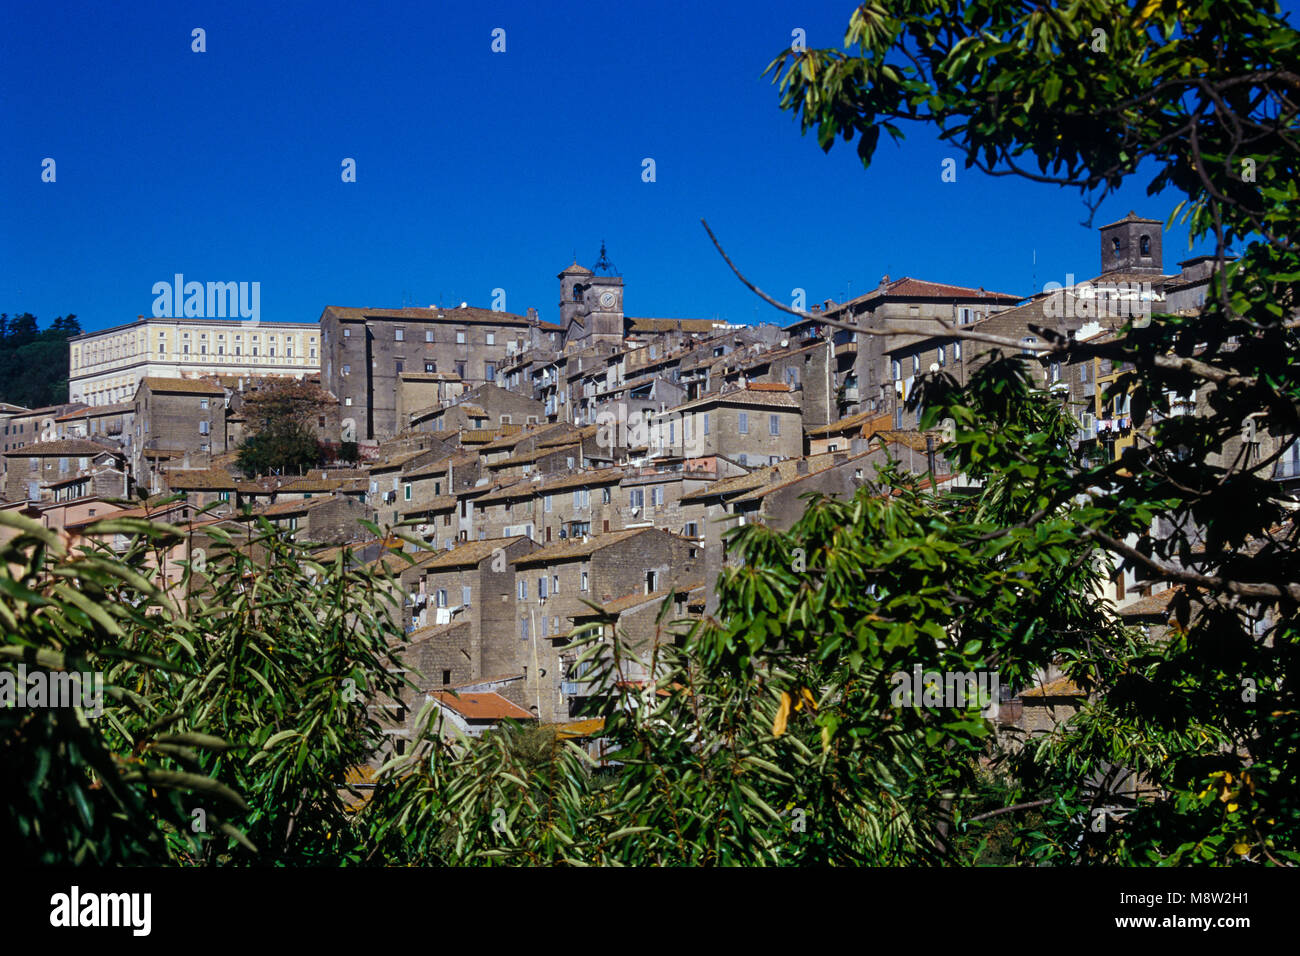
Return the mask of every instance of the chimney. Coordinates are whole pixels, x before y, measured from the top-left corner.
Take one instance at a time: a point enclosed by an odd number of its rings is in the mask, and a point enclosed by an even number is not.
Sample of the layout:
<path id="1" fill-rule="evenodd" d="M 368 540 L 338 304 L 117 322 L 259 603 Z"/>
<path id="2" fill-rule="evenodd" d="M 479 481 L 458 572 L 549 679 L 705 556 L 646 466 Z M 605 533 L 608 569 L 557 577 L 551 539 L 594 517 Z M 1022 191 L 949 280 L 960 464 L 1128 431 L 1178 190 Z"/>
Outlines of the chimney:
<path id="1" fill-rule="evenodd" d="M 538 321 L 538 313 L 536 308 L 530 306 L 527 310 L 527 316 L 530 321 Z"/>

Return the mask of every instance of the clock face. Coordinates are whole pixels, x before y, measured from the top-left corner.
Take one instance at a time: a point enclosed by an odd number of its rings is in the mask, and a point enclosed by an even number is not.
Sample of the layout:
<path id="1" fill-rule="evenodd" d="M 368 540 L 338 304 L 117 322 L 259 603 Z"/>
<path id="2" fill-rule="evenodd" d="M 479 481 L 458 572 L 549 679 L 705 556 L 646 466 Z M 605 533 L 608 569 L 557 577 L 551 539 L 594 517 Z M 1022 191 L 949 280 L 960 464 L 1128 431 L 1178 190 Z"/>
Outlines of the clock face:
<path id="1" fill-rule="evenodd" d="M 601 306 L 607 309 L 613 307 L 616 301 L 616 295 L 611 291 L 605 291 L 600 295 L 599 300 Z"/>

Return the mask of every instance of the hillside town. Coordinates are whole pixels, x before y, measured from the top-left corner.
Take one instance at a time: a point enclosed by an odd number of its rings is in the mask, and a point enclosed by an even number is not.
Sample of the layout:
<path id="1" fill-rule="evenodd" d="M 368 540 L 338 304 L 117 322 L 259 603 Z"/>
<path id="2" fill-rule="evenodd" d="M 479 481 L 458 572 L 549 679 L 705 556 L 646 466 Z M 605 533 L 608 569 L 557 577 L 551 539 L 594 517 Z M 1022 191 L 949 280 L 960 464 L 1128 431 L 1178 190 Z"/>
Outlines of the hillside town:
<path id="1" fill-rule="evenodd" d="M 1204 302 L 1211 258 L 1192 258 L 1165 272 L 1159 222 L 1133 214 L 1100 228 L 1100 272 L 1087 267 L 1031 296 L 949 284 L 941 277 L 882 276 L 876 288 L 846 301 L 816 303 L 791 323 L 753 325 L 629 314 L 638 296 L 602 251 L 590 268 L 574 262 L 560 272 L 558 321 L 476 307 L 380 308 L 329 305 L 315 323 L 154 316 L 73 337 L 69 344 L 69 402 L 39 409 L 2 405 L 3 507 L 75 537 L 93 535 L 97 520 L 142 516 L 178 525 L 187 535 L 163 575 L 179 578 L 218 527 L 239 528 L 258 516 L 314 547 L 316 557 L 385 565 L 399 584 L 396 619 L 415 690 L 402 701 L 380 702 L 396 754 L 409 746 L 416 712 L 432 701 L 448 727 L 474 736 L 508 718 L 563 726 L 574 739 L 599 736 L 580 706 L 589 693 L 571 646 L 573 629 L 595 622 L 643 642 L 655 636 L 665 601 L 679 620 L 708 614 L 717 606 L 712 585 L 728 560 L 724 534 L 749 522 L 786 530 L 801 516 L 807 494 L 849 497 L 888 460 L 923 481 L 959 490 L 971 485 L 944 460 L 942 429 L 921 429 L 922 410 L 909 400 L 920 377 L 943 372 L 963 384 L 996 346 L 952 334 L 963 328 L 1017 341 L 1031 359 L 1039 350 L 1038 328 L 1091 341 L 1149 313 L 1191 314 Z M 321 446 L 340 451 L 333 463 L 298 474 L 245 474 L 238 467 L 239 447 L 256 430 L 245 414 L 247 400 L 287 379 L 317 385 L 329 398 L 315 422 Z M 1074 441 L 1092 462 L 1114 460 L 1142 439 L 1123 394 L 1106 393 L 1130 367 L 1092 358 L 1075 365 L 1029 362 L 1040 386 L 1066 402 L 1080 425 Z M 1023 729 L 1049 725 L 1076 704 L 1083 691 L 1058 675 L 1046 672 L 1032 687 L 1001 687 L 1000 719 Z M 1160 628 L 1173 595 L 1120 570 L 1112 575 L 1107 596 L 1130 624 Z M 1276 453 L 1266 432 L 1245 431 L 1222 455 L 1263 462 Z M 1264 476 L 1291 484 L 1300 474 L 1294 446 Z M 1208 395 L 1174 396 L 1173 414 L 1195 414 Z M 125 548 L 124 535 L 104 534 L 103 544 Z"/>

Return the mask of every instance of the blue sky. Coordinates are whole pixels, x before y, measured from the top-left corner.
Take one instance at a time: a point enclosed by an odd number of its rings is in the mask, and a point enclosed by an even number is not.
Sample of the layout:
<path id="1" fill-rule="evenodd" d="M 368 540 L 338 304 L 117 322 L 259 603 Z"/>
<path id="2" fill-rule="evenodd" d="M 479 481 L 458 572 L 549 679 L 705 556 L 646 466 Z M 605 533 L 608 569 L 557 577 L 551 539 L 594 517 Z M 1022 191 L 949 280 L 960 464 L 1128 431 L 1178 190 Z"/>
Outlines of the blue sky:
<path id="1" fill-rule="evenodd" d="M 152 312 L 152 284 L 182 272 L 189 281 L 259 281 L 263 320 L 315 321 L 325 306 L 490 305 L 494 288 L 506 290 L 506 309 L 558 320 L 558 272 L 575 257 L 590 267 L 603 240 L 625 280 L 628 315 L 785 320 L 739 285 L 713 249 L 698 220 L 705 216 L 744 272 L 785 302 L 797 286 L 814 302 L 862 293 L 889 273 L 1025 294 L 1072 271 L 1082 278 L 1098 271 L 1098 242 L 1076 192 L 959 170 L 957 183 L 940 182 L 946 149 L 919 127 L 898 148 L 886 140 L 869 172 L 842 143 L 827 156 L 778 105 L 777 91 L 761 72 L 801 27 L 810 46 L 840 46 L 853 3 L 586 3 L 132 3 L 103 5 L 11 4 L 0 37 L 0 124 L 8 136 L 0 161 L 0 312 L 37 314 L 42 324 L 73 311 L 87 329 L 109 327 Z M 1136 183 L 1103 206 L 1097 225 L 1136 211 L 1163 220 L 1174 204 Z M 1185 232 L 1165 234 L 1165 268 L 1188 255 Z M 357 183 L 341 182 L 344 157 L 357 160 Z M 45 156 L 57 161 L 57 182 L 40 181 Z M 206 53 L 190 51 L 194 27 L 206 30 Z M 492 30 L 505 29 L 506 53 L 492 53 Z M 642 182 L 642 160 L 655 159 L 656 182 Z"/>

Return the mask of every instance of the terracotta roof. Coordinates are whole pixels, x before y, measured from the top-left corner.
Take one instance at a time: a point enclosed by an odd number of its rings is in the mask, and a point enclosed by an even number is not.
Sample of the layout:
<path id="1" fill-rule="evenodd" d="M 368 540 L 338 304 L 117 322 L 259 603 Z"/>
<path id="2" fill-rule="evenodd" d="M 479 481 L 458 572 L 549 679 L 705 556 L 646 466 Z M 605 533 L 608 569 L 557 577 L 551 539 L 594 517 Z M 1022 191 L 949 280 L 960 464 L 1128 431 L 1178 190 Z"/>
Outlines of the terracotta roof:
<path id="1" fill-rule="evenodd" d="M 659 530 L 651 527 L 643 527 L 602 533 L 588 537 L 584 540 L 580 538 L 573 538 L 549 545 L 515 560 L 516 567 L 521 567 L 566 560 L 587 556 L 593 553 L 636 536 Z"/>
<path id="2" fill-rule="evenodd" d="M 548 455 L 560 453 L 566 449 L 580 449 L 581 445 L 580 441 L 575 437 L 570 441 L 544 446 L 540 445 L 531 452 L 523 452 L 495 462 L 488 463 L 489 468 L 496 469 L 510 467 L 515 465 L 530 464 Z"/>
<path id="3" fill-rule="evenodd" d="M 406 319 L 418 321 L 444 321 L 449 323 L 480 322 L 501 325 L 528 325 L 530 321 L 526 317 L 505 312 L 470 306 L 453 308 L 423 308 L 417 307 L 394 309 L 327 306 L 323 310 L 343 320 L 362 321 L 368 318 L 383 319 Z"/>
<path id="4" fill-rule="evenodd" d="M 661 589 L 651 593 L 634 593 L 603 603 L 598 611 L 586 606 L 580 611 L 573 614 L 574 619 L 604 615 L 617 616 L 622 613 L 652 603 L 659 604 L 670 594 L 688 595 L 691 591 L 704 586 L 699 581 L 693 583 Z"/>
<path id="5" fill-rule="evenodd" d="M 55 421 L 71 421 L 82 420 L 86 418 L 125 414 L 134 411 L 134 404 L 130 402 L 98 406 L 89 406 L 57 417 Z"/>
<path id="6" fill-rule="evenodd" d="M 304 513 L 334 499 L 330 498 L 316 498 L 285 501 L 266 506 L 253 512 L 256 516 L 276 517 L 287 514 Z"/>
<path id="7" fill-rule="evenodd" d="M 879 286 L 844 303 L 833 306 L 825 314 L 831 315 L 852 305 L 887 296 L 933 299 L 969 298 L 990 300 L 1004 305 L 1022 301 L 1025 297 L 1021 295 L 994 292 L 982 289 L 928 281 L 905 276 Z M 816 324 L 821 317 L 819 314 L 810 314 L 790 326 L 811 323 Z"/>
<path id="8" fill-rule="evenodd" d="M 751 385 L 744 388 L 736 389 L 726 392 L 715 392 L 677 406 L 671 411 L 679 411 L 691 408 L 715 404 L 733 404 L 796 409 L 800 408 L 800 402 L 788 391 L 778 392 L 763 390 L 754 390 Z"/>
<path id="9" fill-rule="evenodd" d="M 1163 616 L 1168 614 L 1170 605 L 1173 599 L 1183 588 L 1173 587 L 1136 601 L 1118 609 L 1116 613 L 1122 618 L 1135 618 L 1153 616 Z"/>
<path id="10" fill-rule="evenodd" d="M 749 473 L 715 481 L 705 487 L 682 496 L 682 501 L 692 500 L 720 495 L 736 494 L 757 489 L 777 481 L 788 480 L 798 475 L 797 462 L 802 459 L 786 459 L 775 464 L 759 466 Z M 844 455 L 844 452 L 828 452 L 820 454 L 807 456 L 808 474 L 815 474 L 833 466 L 835 455 Z M 774 477 L 773 470 L 779 473 Z"/>
<path id="11" fill-rule="evenodd" d="M 106 453 L 110 453 L 120 457 L 123 453 L 117 449 L 111 448 L 85 439 L 75 438 L 33 443 L 22 448 L 5 453 L 4 457 L 40 457 L 44 456 L 75 457 L 91 457 Z"/>
<path id="12" fill-rule="evenodd" d="M 751 382 L 745 387 L 751 391 L 791 392 L 792 390 L 790 385 L 782 383 Z"/>
<path id="13" fill-rule="evenodd" d="M 1019 696 L 1023 699 L 1038 699 L 1052 697 L 1081 697 L 1086 696 L 1085 692 L 1066 677 L 1061 677 L 1026 690 Z"/>
<path id="14" fill-rule="evenodd" d="M 201 489 L 234 490 L 237 485 L 231 475 L 223 470 L 215 469 L 202 469 L 200 470 L 174 471 L 164 471 L 161 477 L 170 489 Z"/>
<path id="15" fill-rule="evenodd" d="M 806 431 L 809 437 L 838 434 L 850 431 L 865 431 L 864 426 L 876 425 L 869 430 L 874 432 L 877 427 L 887 427 L 892 417 L 887 413 L 881 414 L 871 411 L 866 411 Z"/>
<path id="16" fill-rule="evenodd" d="M 593 736 L 603 731 L 605 724 L 604 718 L 599 717 L 573 721 L 554 725 L 558 739 L 573 739 Z"/>
<path id="17" fill-rule="evenodd" d="M 519 707 L 497 693 L 489 692 L 468 692 L 460 696 L 444 691 L 435 691 L 429 696 L 440 705 L 454 711 L 468 720 L 501 720 L 505 719 L 528 720 L 535 719 L 533 715 Z"/>
<path id="18" fill-rule="evenodd" d="M 575 258 L 573 263 L 562 271 L 556 278 L 565 275 L 584 275 L 589 276 L 593 275 L 592 271 L 578 264 Z"/>
<path id="19" fill-rule="evenodd" d="M 420 501 L 413 501 L 399 512 L 404 516 L 443 511 L 455 510 L 458 500 L 455 495 L 442 495 Z"/>
<path id="20" fill-rule="evenodd" d="M 679 330 L 689 332 L 708 332 L 727 327 L 727 323 L 709 319 L 689 319 L 625 317 L 625 324 L 631 332 L 662 332 Z"/>
<path id="21" fill-rule="evenodd" d="M 421 557 L 417 559 L 420 566 L 426 569 L 437 569 L 472 566 L 491 556 L 499 548 L 504 548 L 521 540 L 528 540 L 520 536 L 487 539 L 463 543 L 452 549 L 432 553 L 428 558 Z"/>
<path id="22" fill-rule="evenodd" d="M 323 479 L 307 477 L 303 477 L 284 484 L 277 490 L 281 493 L 305 493 L 326 492 L 339 490 L 353 479 L 336 478 L 332 479 Z"/>
<path id="23" fill-rule="evenodd" d="M 544 493 L 562 489 L 576 488 L 588 485 L 618 483 L 627 474 L 622 467 L 612 467 L 592 470 L 580 470 L 570 475 L 566 475 L 551 481 L 544 481 L 537 486 L 537 490 Z"/>
<path id="24" fill-rule="evenodd" d="M 212 395 L 220 395 L 224 397 L 225 391 L 221 386 L 200 380 L 157 377 L 145 377 L 141 384 L 156 393 L 203 394 Z"/>
<path id="25" fill-rule="evenodd" d="M 561 435 L 537 442 L 537 448 L 546 448 L 572 444 L 577 441 L 595 436 L 599 426 L 592 424 L 571 431 Z"/>
<path id="26" fill-rule="evenodd" d="M 428 454 L 428 448 L 391 455 L 383 460 L 371 464 L 369 471 L 385 471 L 394 468 L 398 468 L 420 456 Z"/>

